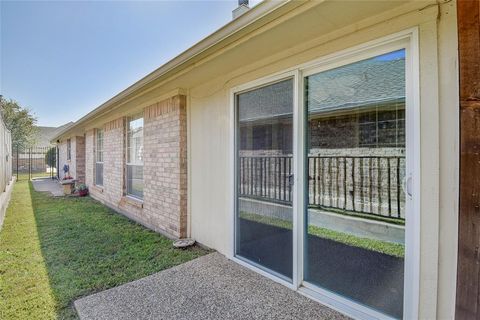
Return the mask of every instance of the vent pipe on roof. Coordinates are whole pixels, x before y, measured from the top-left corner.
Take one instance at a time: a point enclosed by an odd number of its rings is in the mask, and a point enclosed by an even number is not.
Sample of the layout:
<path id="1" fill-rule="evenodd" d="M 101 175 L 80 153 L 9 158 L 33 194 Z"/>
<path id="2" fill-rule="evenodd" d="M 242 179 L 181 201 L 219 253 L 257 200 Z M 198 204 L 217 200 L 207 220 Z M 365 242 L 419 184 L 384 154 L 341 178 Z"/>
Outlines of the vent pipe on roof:
<path id="1" fill-rule="evenodd" d="M 233 19 L 235 19 L 242 15 L 250 9 L 248 5 L 250 1 L 246 0 L 238 0 L 238 7 L 232 11 L 232 15 Z"/>

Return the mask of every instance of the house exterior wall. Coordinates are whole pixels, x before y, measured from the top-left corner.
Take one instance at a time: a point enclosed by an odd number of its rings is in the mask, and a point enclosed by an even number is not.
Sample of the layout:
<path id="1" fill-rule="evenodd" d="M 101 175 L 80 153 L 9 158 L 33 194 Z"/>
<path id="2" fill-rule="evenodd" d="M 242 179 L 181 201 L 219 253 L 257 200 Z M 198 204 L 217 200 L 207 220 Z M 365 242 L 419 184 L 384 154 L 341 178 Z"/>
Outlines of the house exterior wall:
<path id="1" fill-rule="evenodd" d="M 144 179 L 146 188 L 144 190 L 144 210 L 147 217 L 165 233 L 177 238 L 186 236 L 187 200 L 187 165 L 186 158 L 187 154 L 186 135 L 186 96 L 176 96 L 145 108 L 144 147 Z"/>
<path id="2" fill-rule="evenodd" d="M 421 213 L 419 230 L 420 238 L 420 279 L 418 317 L 424 319 L 453 319 L 455 300 L 455 284 L 457 229 L 457 204 L 458 186 L 457 182 L 458 118 L 456 110 L 458 81 L 457 74 L 455 2 L 442 5 L 434 5 L 424 9 L 391 13 L 362 22 L 362 28 L 344 29 L 345 34 L 323 35 L 318 40 L 300 44 L 286 52 L 272 56 L 268 61 L 259 61 L 206 83 L 189 89 L 189 204 L 191 220 L 191 235 L 198 241 L 231 257 L 233 253 L 233 205 L 231 201 L 233 190 L 233 160 L 230 156 L 233 149 L 231 134 L 233 114 L 231 109 L 230 90 L 235 86 L 283 71 L 323 56 L 414 27 L 419 30 L 420 72 L 420 103 L 421 185 Z M 439 130 L 440 126 L 451 130 Z M 264 47 L 256 47 L 260 52 Z"/>
<path id="3" fill-rule="evenodd" d="M 95 186 L 94 180 L 95 172 L 95 129 L 89 129 L 86 133 L 86 181 L 92 196 L 134 220 L 148 227 L 172 238 L 181 238 L 187 235 L 187 200 L 186 125 L 186 97 L 178 95 L 150 105 L 144 109 L 144 144 L 143 148 L 144 162 L 144 201 L 125 196 L 125 116 L 106 123 L 102 126 L 104 130 L 104 181 L 103 186 Z"/>
<path id="4" fill-rule="evenodd" d="M 104 183 L 103 192 L 106 202 L 113 205 L 119 206 L 123 203 L 122 199 L 124 194 L 124 173 L 125 161 L 124 150 L 125 128 L 125 119 L 122 117 L 105 124 L 104 129 Z"/>
<path id="5" fill-rule="evenodd" d="M 418 231 L 419 297 L 418 319 L 450 319 L 454 317 L 456 275 L 458 191 L 458 97 L 456 18 L 455 1 L 440 4 L 434 1 L 411 1 L 377 15 L 366 15 L 357 19 L 358 6 L 345 6 L 339 19 L 320 19 L 336 6 L 340 6 L 339 2 L 326 1 L 319 10 L 300 18 L 303 11 L 287 14 L 292 21 L 281 22 L 281 17 L 272 24 L 279 28 L 250 30 L 251 34 L 235 43 L 218 50 L 217 70 L 207 68 L 214 58 L 195 62 L 192 72 L 178 73 L 168 81 L 150 86 L 104 115 L 88 124 L 86 146 L 87 154 L 94 146 L 94 139 L 90 141 L 88 132 L 94 128 L 105 126 L 104 147 L 104 188 L 97 188 L 89 185 L 92 196 L 151 228 L 170 236 L 189 236 L 229 257 L 233 257 L 233 141 L 232 134 L 234 116 L 231 106 L 231 90 L 236 86 L 274 74 L 283 73 L 305 63 L 402 31 L 413 28 L 418 31 L 419 65 L 415 67 L 419 73 L 418 91 L 420 108 L 418 121 L 420 145 L 420 207 Z M 145 198 L 142 204 L 124 197 L 124 157 L 124 126 L 123 117 L 134 111 L 145 110 Z M 166 93 L 175 90 L 181 86 L 187 94 L 186 105 L 186 121 L 182 120 L 182 111 L 162 113 L 159 101 L 167 100 Z M 388 6 L 393 2 L 362 3 L 361 9 Z M 86 180 L 92 182 L 94 169 L 86 161 Z M 160 203 L 161 211 L 146 199 L 170 199 Z M 169 138 L 186 136 L 176 141 L 167 139 L 166 123 L 172 126 Z M 187 165 L 182 165 L 184 139 L 188 146 L 186 153 Z M 308 26 L 320 25 L 331 28 L 327 33 Z M 166 156 L 164 149 L 171 147 L 176 151 Z M 295 42 L 295 45 L 278 49 L 282 44 Z M 171 166 L 161 160 L 165 158 L 173 159 Z M 182 196 L 187 183 L 186 201 Z M 307 2 L 305 6 L 316 6 L 315 2 Z M 349 21 L 336 27 L 341 19 Z M 152 117 L 148 112 L 159 113 Z M 165 172 L 175 173 L 164 177 Z M 186 202 L 187 212 L 182 211 Z M 167 189 L 177 190 L 170 194 Z M 168 117 L 176 120 L 169 122 Z"/>
<path id="6" fill-rule="evenodd" d="M 79 136 L 75 137 L 75 153 L 71 155 L 75 162 L 76 178 L 80 183 L 85 183 L 85 137 L 83 136 Z"/>
<path id="7" fill-rule="evenodd" d="M 85 184 L 89 186 L 94 186 L 95 160 L 95 129 L 91 129 L 85 132 Z"/>
<path id="8" fill-rule="evenodd" d="M 67 153 L 66 148 L 67 150 L 67 145 L 66 138 L 65 140 L 61 140 L 57 145 L 58 149 L 58 157 L 57 161 L 59 169 L 58 174 L 59 179 L 63 179 L 65 176 L 63 169 L 63 165 L 67 164 Z"/>
<path id="9" fill-rule="evenodd" d="M 71 177 L 82 183 L 85 181 L 85 138 L 82 136 L 72 136 L 61 140 L 57 145 L 59 149 L 58 161 L 59 167 L 59 178 L 62 179 L 66 176 L 65 175 L 63 168 L 65 164 L 69 165 L 69 172 Z M 67 140 L 70 139 L 71 143 L 71 159 L 67 159 Z"/>

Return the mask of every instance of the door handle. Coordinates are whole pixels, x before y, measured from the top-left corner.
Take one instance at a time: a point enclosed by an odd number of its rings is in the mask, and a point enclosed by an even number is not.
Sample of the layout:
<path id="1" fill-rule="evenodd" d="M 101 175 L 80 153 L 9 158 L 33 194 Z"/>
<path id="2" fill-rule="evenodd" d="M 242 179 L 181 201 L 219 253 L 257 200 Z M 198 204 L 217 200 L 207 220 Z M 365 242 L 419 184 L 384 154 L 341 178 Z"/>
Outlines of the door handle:
<path id="1" fill-rule="evenodd" d="M 409 197 L 412 197 L 413 195 L 413 180 L 412 176 L 408 176 L 407 180 L 406 181 L 406 191 Z"/>
<path id="2" fill-rule="evenodd" d="M 289 174 L 288 177 L 288 181 L 290 186 L 293 186 L 294 184 L 294 176 L 293 174 Z"/>

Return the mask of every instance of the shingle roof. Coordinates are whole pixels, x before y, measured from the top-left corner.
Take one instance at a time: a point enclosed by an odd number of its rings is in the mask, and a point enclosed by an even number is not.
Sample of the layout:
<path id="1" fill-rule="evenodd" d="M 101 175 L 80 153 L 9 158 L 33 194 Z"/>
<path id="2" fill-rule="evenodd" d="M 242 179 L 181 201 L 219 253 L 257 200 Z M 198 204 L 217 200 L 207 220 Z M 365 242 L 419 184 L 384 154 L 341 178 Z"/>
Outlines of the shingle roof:
<path id="1" fill-rule="evenodd" d="M 240 121 L 250 121 L 258 119 L 262 119 L 272 117 L 278 117 L 284 115 L 292 114 L 293 88 L 293 79 L 289 79 L 240 94 L 237 97 L 237 101 L 239 108 L 239 117 Z"/>
<path id="2" fill-rule="evenodd" d="M 35 145 L 39 147 L 46 147 L 51 146 L 50 140 L 59 132 L 65 128 L 73 123 L 74 122 L 70 122 L 68 123 L 58 127 L 37 126 L 38 132 L 38 134 Z"/>
<path id="3" fill-rule="evenodd" d="M 377 103 L 384 103 L 401 100 L 405 98 L 405 59 L 399 59 L 386 61 L 373 59 L 369 59 L 313 75 L 307 78 L 307 102 L 309 106 L 309 111 L 316 113 L 333 111 L 365 105 L 369 105 Z"/>

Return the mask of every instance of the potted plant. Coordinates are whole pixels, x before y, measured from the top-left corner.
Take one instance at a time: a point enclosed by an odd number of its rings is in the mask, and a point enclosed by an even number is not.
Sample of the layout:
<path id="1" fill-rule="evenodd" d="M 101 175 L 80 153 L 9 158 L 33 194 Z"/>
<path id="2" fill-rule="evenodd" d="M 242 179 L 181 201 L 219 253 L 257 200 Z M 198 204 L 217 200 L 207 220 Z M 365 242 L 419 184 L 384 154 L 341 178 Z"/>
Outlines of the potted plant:
<path id="1" fill-rule="evenodd" d="M 69 166 L 68 164 L 64 164 L 63 168 L 64 176 L 63 180 L 67 180 L 67 179 L 71 178 L 69 172 Z"/>
<path id="2" fill-rule="evenodd" d="M 65 195 L 69 195 L 73 193 L 75 190 L 75 180 L 70 176 L 69 169 L 69 165 L 67 164 L 66 163 L 63 167 L 64 176 L 60 183 L 63 187 L 64 193 Z"/>
<path id="3" fill-rule="evenodd" d="M 79 196 L 83 197 L 87 195 L 88 193 L 88 187 L 84 184 L 82 183 L 77 186 L 77 189 Z"/>

